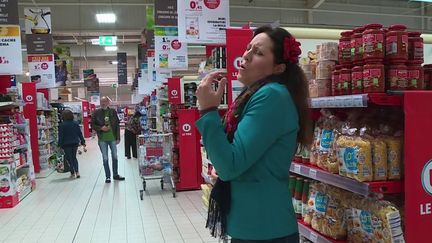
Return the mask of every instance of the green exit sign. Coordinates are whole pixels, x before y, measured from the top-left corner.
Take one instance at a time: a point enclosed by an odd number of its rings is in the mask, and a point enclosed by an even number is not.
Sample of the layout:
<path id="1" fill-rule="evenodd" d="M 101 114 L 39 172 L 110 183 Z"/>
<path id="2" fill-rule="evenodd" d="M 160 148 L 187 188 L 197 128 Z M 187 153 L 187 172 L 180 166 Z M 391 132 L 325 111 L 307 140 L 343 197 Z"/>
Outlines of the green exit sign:
<path id="1" fill-rule="evenodd" d="M 99 36 L 99 45 L 104 46 L 109 46 L 116 45 L 117 37 L 118 36 Z"/>

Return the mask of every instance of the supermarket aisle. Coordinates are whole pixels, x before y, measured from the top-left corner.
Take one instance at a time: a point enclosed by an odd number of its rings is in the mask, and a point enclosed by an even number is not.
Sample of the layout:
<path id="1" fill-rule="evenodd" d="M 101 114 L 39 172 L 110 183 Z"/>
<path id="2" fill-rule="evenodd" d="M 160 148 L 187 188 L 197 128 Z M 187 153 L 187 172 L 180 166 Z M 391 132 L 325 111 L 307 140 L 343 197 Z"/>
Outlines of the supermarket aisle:
<path id="1" fill-rule="evenodd" d="M 0 242 L 121 242 L 174 243 L 179 242 L 192 243 L 217 241 L 209 236 L 208 230 L 204 229 L 205 219 L 205 213 L 202 208 L 200 191 L 177 193 L 177 198 L 173 198 L 169 190 L 161 191 L 159 181 L 152 181 L 147 184 L 148 191 L 142 202 L 139 198 L 139 190 L 142 185 L 138 172 L 136 160 L 125 160 L 123 142 L 119 147 L 119 173 L 126 177 L 126 181 L 105 184 L 101 158 L 96 139 L 88 141 L 88 152 L 79 156 L 81 179 L 68 179 L 69 174 L 60 174 L 55 172 L 47 178 L 37 180 L 37 189 L 14 208 L 0 211 Z"/>

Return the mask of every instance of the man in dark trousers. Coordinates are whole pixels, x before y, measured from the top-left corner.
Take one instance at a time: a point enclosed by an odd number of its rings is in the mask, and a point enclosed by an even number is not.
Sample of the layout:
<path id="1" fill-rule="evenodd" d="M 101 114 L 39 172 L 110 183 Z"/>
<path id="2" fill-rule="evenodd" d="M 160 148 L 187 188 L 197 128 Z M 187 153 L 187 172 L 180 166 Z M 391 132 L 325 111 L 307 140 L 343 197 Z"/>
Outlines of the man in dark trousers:
<path id="1" fill-rule="evenodd" d="M 110 184 L 111 180 L 111 173 L 108 161 L 108 147 L 110 148 L 111 152 L 113 172 L 113 180 L 124 180 L 126 179 L 118 174 L 118 165 L 117 146 L 120 142 L 120 122 L 117 115 L 117 112 L 109 107 L 110 102 L 109 98 L 104 96 L 100 101 L 100 108 L 97 109 L 92 116 L 91 125 L 92 125 L 92 129 L 96 131 L 98 136 L 98 144 L 100 148 L 103 158 L 103 162 L 106 178 L 105 182 Z"/>

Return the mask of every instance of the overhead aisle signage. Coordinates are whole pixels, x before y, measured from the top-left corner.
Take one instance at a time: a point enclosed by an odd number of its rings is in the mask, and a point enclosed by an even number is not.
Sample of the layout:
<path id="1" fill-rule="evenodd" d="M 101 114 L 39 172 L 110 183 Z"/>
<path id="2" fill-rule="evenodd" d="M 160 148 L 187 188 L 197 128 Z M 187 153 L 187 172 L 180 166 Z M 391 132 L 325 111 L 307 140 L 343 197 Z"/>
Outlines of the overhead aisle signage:
<path id="1" fill-rule="evenodd" d="M 36 83 L 37 89 L 52 88 L 56 87 L 55 72 L 54 54 L 47 54 L 45 55 L 28 55 L 28 67 L 30 75 L 31 81 Z"/>
<path id="2" fill-rule="evenodd" d="M 18 4 L 18 0 L 1 0 L 0 3 L 0 25 L 19 25 Z"/>
<path id="3" fill-rule="evenodd" d="M 22 74 L 22 56 L 21 45 L 20 30 L 19 26 L 14 26 L 0 25 L 0 75 L 9 75 L 14 74 L 18 75 Z"/>
<path id="4" fill-rule="evenodd" d="M 155 26 L 155 65 L 156 69 L 163 69 L 188 70 L 188 60 L 187 45 L 179 41 L 178 36 L 178 27 L 167 27 Z"/>
<path id="5" fill-rule="evenodd" d="M 230 26 L 229 13 L 229 0 L 177 0 L 178 12 L 178 16 L 179 38 L 181 42 L 203 44 L 223 44 L 226 42 L 225 29 Z"/>
<path id="6" fill-rule="evenodd" d="M 154 6 L 155 10 L 154 15 L 155 13 L 155 25 L 158 26 L 177 26 L 177 17 L 178 19 L 177 10 L 177 0 L 156 0 Z"/>

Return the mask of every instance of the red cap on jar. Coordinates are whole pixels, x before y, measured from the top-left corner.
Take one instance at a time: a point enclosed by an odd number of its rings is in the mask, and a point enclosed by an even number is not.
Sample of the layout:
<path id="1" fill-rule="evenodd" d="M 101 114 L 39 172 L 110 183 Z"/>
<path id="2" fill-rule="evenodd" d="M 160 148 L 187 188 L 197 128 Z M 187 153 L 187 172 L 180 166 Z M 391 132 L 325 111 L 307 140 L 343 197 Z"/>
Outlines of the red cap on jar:
<path id="1" fill-rule="evenodd" d="M 432 64 L 426 64 L 422 66 L 424 67 L 422 68 L 432 69 Z"/>
<path id="2" fill-rule="evenodd" d="M 407 63 L 407 65 L 420 65 L 424 62 L 421 60 L 409 60 Z"/>
<path id="3" fill-rule="evenodd" d="M 404 25 L 400 24 L 395 24 L 397 25 L 393 25 L 389 27 L 389 30 L 392 31 L 398 31 L 396 30 L 403 31 L 407 29 L 408 28 Z"/>
<path id="4" fill-rule="evenodd" d="M 408 35 L 410 37 L 420 37 L 421 36 L 421 32 L 409 32 Z"/>
<path id="5" fill-rule="evenodd" d="M 361 33 L 366 29 L 363 27 L 356 27 L 358 28 L 354 28 L 353 31 L 355 33 Z"/>
<path id="6" fill-rule="evenodd" d="M 341 31 L 341 36 L 344 37 L 348 37 L 352 35 L 353 33 L 353 31 L 343 31 L 342 33 Z"/>
<path id="7" fill-rule="evenodd" d="M 364 26 L 365 29 L 379 29 L 383 27 L 383 25 L 381 24 L 375 23 L 371 23 Z"/>

